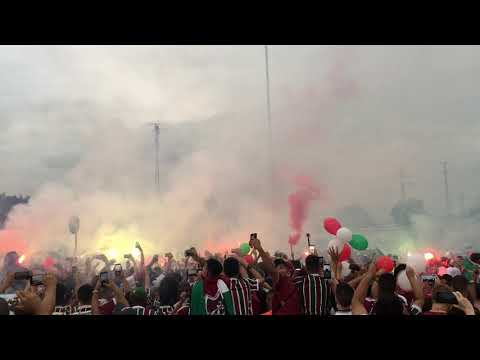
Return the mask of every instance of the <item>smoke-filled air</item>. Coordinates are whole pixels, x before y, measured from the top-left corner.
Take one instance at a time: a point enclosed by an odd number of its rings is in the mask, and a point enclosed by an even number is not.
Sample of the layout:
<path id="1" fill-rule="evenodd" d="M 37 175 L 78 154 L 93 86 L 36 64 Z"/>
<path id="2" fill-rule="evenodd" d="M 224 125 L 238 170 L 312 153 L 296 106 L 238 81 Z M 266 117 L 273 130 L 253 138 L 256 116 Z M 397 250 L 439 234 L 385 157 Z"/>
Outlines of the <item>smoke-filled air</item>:
<path id="1" fill-rule="evenodd" d="M 71 216 L 79 217 L 78 254 L 102 252 L 114 258 L 133 252 L 138 240 L 146 253 L 183 253 L 188 247 L 223 253 L 248 241 L 251 233 L 257 233 L 265 247 L 290 254 L 290 244 L 297 257 L 305 252 L 307 231 L 313 243 L 324 250 L 333 237 L 322 228 L 325 217 L 334 217 L 353 232 L 367 236 L 370 247 L 401 256 L 427 246 L 445 250 L 480 246 L 478 217 L 480 166 L 478 162 L 479 136 L 480 47 L 464 46 L 269 46 L 270 127 L 268 117 L 264 46 L 4 46 L 0 48 L 0 148 L 2 171 L 0 192 L 30 196 L 28 202 L 12 207 L 4 224 L 4 231 L 19 237 L 4 236 L 1 252 L 14 243 L 20 253 L 32 254 L 50 249 L 61 249 L 67 254 L 73 252 L 74 240 L 68 226 Z M 156 175 L 155 124 L 158 123 L 158 179 Z"/>

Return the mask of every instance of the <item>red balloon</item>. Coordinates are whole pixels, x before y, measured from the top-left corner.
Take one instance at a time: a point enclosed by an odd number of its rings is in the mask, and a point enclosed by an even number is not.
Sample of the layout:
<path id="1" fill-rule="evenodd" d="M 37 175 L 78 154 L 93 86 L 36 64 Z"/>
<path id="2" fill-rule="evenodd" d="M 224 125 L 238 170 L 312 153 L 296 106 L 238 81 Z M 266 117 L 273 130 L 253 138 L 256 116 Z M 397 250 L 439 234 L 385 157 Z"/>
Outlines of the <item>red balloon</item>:
<path id="1" fill-rule="evenodd" d="M 254 263 L 254 259 L 252 255 L 248 254 L 249 255 L 246 255 L 242 258 L 248 263 L 246 264 L 252 265 Z"/>
<path id="2" fill-rule="evenodd" d="M 383 269 L 386 273 L 391 272 L 394 268 L 394 263 L 392 259 L 388 256 L 382 256 L 377 259 L 376 264 L 377 269 Z"/>
<path id="3" fill-rule="evenodd" d="M 350 258 L 351 252 L 351 247 L 346 243 L 345 243 L 341 253 L 340 255 L 339 262 L 346 261 Z"/>
<path id="4" fill-rule="evenodd" d="M 324 219 L 324 227 L 327 232 L 333 235 L 336 235 L 338 230 L 342 227 L 342 226 L 339 221 L 334 218 L 329 217 Z"/>

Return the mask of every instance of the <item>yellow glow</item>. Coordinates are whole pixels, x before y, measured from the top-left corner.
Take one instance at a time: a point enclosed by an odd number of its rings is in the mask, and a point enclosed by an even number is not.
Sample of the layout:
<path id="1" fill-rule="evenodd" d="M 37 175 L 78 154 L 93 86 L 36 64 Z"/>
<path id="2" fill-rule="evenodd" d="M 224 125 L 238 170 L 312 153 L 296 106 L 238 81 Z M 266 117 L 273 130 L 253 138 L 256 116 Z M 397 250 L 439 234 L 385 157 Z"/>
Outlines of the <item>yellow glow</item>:
<path id="1" fill-rule="evenodd" d="M 97 240 L 97 249 L 106 254 L 108 258 L 114 258 L 118 261 L 123 258 L 123 255 L 128 254 L 132 254 L 136 259 L 140 259 L 140 251 L 135 246 L 136 242 L 139 242 L 146 254 L 147 253 L 152 253 L 154 250 L 152 246 L 143 238 L 138 230 L 134 225 L 127 228 L 117 229 L 107 225 L 101 227 L 97 232 L 95 237 Z"/>
<path id="2" fill-rule="evenodd" d="M 20 264 L 22 264 L 23 263 L 25 259 L 25 255 L 24 254 L 20 256 L 18 262 Z"/>
<path id="3" fill-rule="evenodd" d="M 141 253 L 139 249 L 135 247 L 134 247 L 131 252 L 133 257 L 136 259 L 139 259 L 141 255 Z"/>
<path id="4" fill-rule="evenodd" d="M 408 251 L 407 256 L 409 256 L 410 258 L 411 254 L 410 251 L 409 253 Z"/>
<path id="5" fill-rule="evenodd" d="M 110 259 L 117 259 L 118 257 L 118 251 L 115 249 L 108 249 L 105 253 L 106 256 Z"/>

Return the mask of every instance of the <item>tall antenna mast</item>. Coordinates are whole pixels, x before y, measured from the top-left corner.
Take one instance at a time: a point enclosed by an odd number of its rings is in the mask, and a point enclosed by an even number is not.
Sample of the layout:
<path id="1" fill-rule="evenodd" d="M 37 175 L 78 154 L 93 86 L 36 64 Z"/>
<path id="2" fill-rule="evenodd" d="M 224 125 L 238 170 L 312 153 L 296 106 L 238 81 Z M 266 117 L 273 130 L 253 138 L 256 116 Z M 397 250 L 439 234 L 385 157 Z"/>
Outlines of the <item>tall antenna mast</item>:
<path id="1" fill-rule="evenodd" d="M 267 119 L 268 141 L 269 168 L 270 176 L 271 195 L 272 207 L 273 205 L 274 183 L 274 171 L 273 148 L 273 140 L 271 120 L 271 113 L 270 90 L 270 85 L 269 62 L 268 45 L 264 45 L 265 55 L 265 62 L 266 84 L 266 91 L 267 113 Z"/>
<path id="2" fill-rule="evenodd" d="M 448 171 L 447 167 L 448 163 L 447 161 L 442 161 L 444 179 L 445 193 L 445 198 L 446 210 L 447 216 L 450 215 L 450 202 L 449 197 L 448 178 Z"/>
<path id="3" fill-rule="evenodd" d="M 159 142 L 160 124 L 159 122 L 155 122 L 153 123 L 149 123 L 154 127 L 155 143 L 155 182 L 156 188 L 158 191 L 160 183 L 159 164 Z"/>

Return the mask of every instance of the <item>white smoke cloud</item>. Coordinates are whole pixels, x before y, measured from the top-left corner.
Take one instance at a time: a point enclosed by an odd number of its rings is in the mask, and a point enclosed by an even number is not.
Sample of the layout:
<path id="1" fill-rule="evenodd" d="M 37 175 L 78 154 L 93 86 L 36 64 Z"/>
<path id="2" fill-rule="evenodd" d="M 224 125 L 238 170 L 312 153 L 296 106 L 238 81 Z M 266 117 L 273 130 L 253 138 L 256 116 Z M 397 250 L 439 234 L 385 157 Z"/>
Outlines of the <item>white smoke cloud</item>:
<path id="1" fill-rule="evenodd" d="M 270 47 L 273 118 L 274 154 L 278 180 L 272 209 L 269 202 L 270 186 L 268 181 L 264 59 L 262 47 L 164 47 L 160 46 L 84 47 L 1 47 L 0 52 L 0 99 L 1 113 L 0 154 L 3 160 L 2 191 L 33 194 L 30 205 L 16 207 L 7 226 L 25 229 L 32 247 L 43 248 L 60 244 L 72 244 L 67 226 L 70 215 L 77 214 L 81 220 L 81 248 L 98 248 L 111 229 L 123 229 L 126 237 L 140 237 L 152 251 L 182 250 L 187 246 L 226 243 L 230 245 L 247 240 L 250 232 L 259 232 L 269 246 L 285 249 L 289 232 L 287 196 L 293 189 L 289 177 L 305 173 L 326 190 L 326 199 L 313 203 L 305 228 L 321 232 L 321 218 L 353 202 L 366 208 L 380 224 L 391 222 L 390 209 L 399 197 L 399 169 L 403 169 L 417 181 L 406 189 L 410 195 L 424 200 L 427 211 L 436 216 L 444 212 L 440 161 L 446 159 L 451 165 L 451 189 L 460 189 L 466 193 L 466 206 L 476 194 L 476 178 L 480 173 L 476 162 L 477 144 L 475 140 L 480 130 L 475 118 L 479 105 L 475 100 L 480 52 L 477 47 L 295 47 L 275 46 Z M 166 123 L 160 137 L 161 165 L 161 191 L 155 192 L 153 132 L 147 124 L 153 121 Z M 219 206 L 210 215 L 205 204 L 213 195 Z M 435 233 L 435 227 L 419 225 L 424 233 Z"/>

